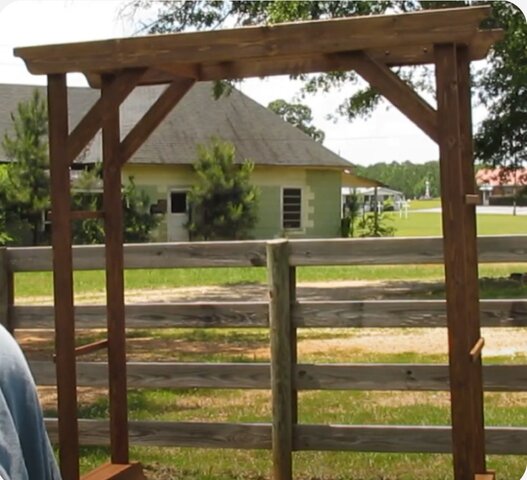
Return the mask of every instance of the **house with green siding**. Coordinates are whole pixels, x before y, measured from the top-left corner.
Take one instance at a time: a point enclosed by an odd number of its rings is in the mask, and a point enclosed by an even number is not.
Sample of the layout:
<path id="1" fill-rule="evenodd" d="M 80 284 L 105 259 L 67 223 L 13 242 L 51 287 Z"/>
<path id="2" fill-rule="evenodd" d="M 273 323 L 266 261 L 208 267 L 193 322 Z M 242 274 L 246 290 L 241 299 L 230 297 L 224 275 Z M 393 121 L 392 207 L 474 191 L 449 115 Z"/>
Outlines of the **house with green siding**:
<path id="1" fill-rule="evenodd" d="M 247 96 L 236 90 L 229 95 L 218 100 L 213 99 L 211 83 L 200 83 L 195 85 L 124 167 L 122 172 L 123 184 L 132 176 L 137 185 L 147 191 L 152 201 L 152 210 L 164 214 L 164 219 L 155 235 L 157 241 L 184 241 L 189 239 L 184 226 L 188 219 L 187 193 L 196 180 L 192 165 L 197 157 L 197 145 L 207 143 L 214 136 L 233 143 L 236 149 L 237 161 L 250 160 L 255 164 L 251 180 L 259 189 L 259 220 L 251 235 L 258 240 L 284 236 L 296 238 L 325 238 L 339 236 L 342 203 L 341 190 L 342 186 L 358 186 L 357 179 L 350 171 L 349 163 Z M 123 135 L 127 133 L 158 96 L 161 91 L 160 87 L 138 87 L 121 106 L 121 119 Z M 18 102 L 29 99 L 34 88 L 40 88 L 45 99 L 45 88 L 19 85 L 0 85 L 0 136 L 10 128 L 10 112 L 15 111 Z M 98 92 L 88 88 L 70 88 L 68 94 L 72 112 L 69 124 L 73 127 L 98 97 Z M 99 134 L 94 139 L 87 150 L 75 161 L 74 168 L 83 168 L 100 160 L 101 139 Z"/>

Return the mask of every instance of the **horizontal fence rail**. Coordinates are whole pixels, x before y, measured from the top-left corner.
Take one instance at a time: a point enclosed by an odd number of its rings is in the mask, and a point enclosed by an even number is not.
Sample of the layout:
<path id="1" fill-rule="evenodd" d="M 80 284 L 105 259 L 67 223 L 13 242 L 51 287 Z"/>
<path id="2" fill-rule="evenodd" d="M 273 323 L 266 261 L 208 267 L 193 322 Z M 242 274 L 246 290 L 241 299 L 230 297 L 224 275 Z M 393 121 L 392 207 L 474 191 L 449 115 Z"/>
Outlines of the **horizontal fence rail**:
<path id="1" fill-rule="evenodd" d="M 273 275 L 269 275 L 269 298 L 261 301 L 213 302 L 175 302 L 132 304 L 125 307 L 126 327 L 131 329 L 182 328 L 269 328 L 271 363 L 229 363 L 127 362 L 128 388 L 189 388 L 269 390 L 275 416 L 269 423 L 255 424 L 130 421 L 130 443 L 134 445 L 213 448 L 257 449 L 273 450 L 273 462 L 283 478 L 289 478 L 291 451 L 325 451 L 451 453 L 452 428 L 440 426 L 380 426 L 309 425 L 298 423 L 298 391 L 322 390 L 377 391 L 449 391 L 449 366 L 440 364 L 304 364 L 297 361 L 297 329 L 302 328 L 413 328 L 446 327 L 446 302 L 442 300 L 346 300 L 334 301 L 298 299 L 295 266 L 443 264 L 443 238 L 397 238 L 185 243 L 125 245 L 125 269 L 146 269 L 222 267 L 266 267 L 269 261 L 274 266 Z M 0 249 L 0 300 L 0 309 L 11 329 L 53 329 L 55 309 L 48 305 L 18 305 L 13 300 L 13 273 L 51 270 L 51 249 L 47 247 Z M 479 237 L 479 263 L 527 263 L 527 235 Z M 527 327 L 527 299 L 480 300 L 481 327 Z M 527 392 L 527 365 L 484 365 L 483 384 L 486 392 Z M 525 454 L 527 450 L 527 428 L 489 427 L 486 431 L 487 454 Z M 96 361 L 80 361 L 76 363 L 78 387 L 108 388 L 108 363 Z M 75 329 L 106 329 L 106 305 L 82 305 L 75 307 Z M 79 419 L 81 445 L 108 445 L 110 436 L 107 420 Z M 78 246 L 73 251 L 74 270 L 104 270 L 104 246 Z M 51 358 L 47 361 L 31 361 L 30 366 L 38 386 L 56 386 L 55 366 Z M 53 441 L 57 439 L 57 419 L 46 419 L 46 425 Z M 281 418 L 275 413 L 282 408 Z"/>
<path id="2" fill-rule="evenodd" d="M 293 379 L 294 387 L 299 390 L 356 390 L 379 391 L 449 391 L 448 365 L 432 364 L 298 364 L 293 370 Z M 266 363 L 220 363 L 216 364 L 194 363 L 149 362 L 129 362 L 127 368 L 129 388 L 182 388 L 249 389 L 270 389 L 270 365 Z M 485 365 L 483 369 L 484 389 L 490 392 L 520 392 L 527 390 L 527 365 Z M 106 362 L 77 362 L 78 385 L 85 387 L 108 387 L 108 367 Z M 44 386 L 56 386 L 55 365 L 49 361 L 32 361 L 30 365 L 37 384 Z"/>
<path id="3" fill-rule="evenodd" d="M 300 424 L 293 427 L 293 442 L 295 451 L 341 451 L 407 453 L 451 453 L 451 428 L 446 426 L 359 426 L 337 425 L 308 425 Z M 271 450 L 271 424 L 190 423 L 143 421 L 131 421 L 129 425 L 130 429 L 130 444 L 140 446 L 162 446 L 207 448 L 262 449 Z M 485 432 L 487 454 L 500 454 L 524 455 L 527 450 L 527 428 L 507 427 L 486 427 Z M 107 421 L 95 420 L 81 420 L 79 424 L 80 430 L 80 440 L 82 445 L 109 445 L 109 430 Z M 47 419 L 46 426 L 53 442 L 57 441 L 57 423 L 55 419 Z"/>
<path id="4" fill-rule="evenodd" d="M 361 327 L 367 328 L 426 327 L 446 327 L 446 304 L 444 300 L 398 300 L 396 301 L 299 301 L 292 307 L 293 323 L 295 327 L 318 328 L 334 328 Z M 207 303 L 158 303 L 126 306 L 126 323 L 128 328 L 170 328 L 179 327 L 196 328 L 200 327 L 231 328 L 268 327 L 268 302 L 209 302 Z M 486 327 L 527 327 L 527 300 L 481 300 L 480 304 L 481 326 Z M 54 306 L 25 306 L 21 305 L 12 307 L 12 323 L 16 329 L 50 329 L 54 327 Z M 106 328 L 106 307 L 102 305 L 87 305 L 75 307 L 76 327 L 80 329 Z"/>
<path id="5" fill-rule="evenodd" d="M 412 237 L 407 238 L 330 239 L 320 240 L 290 240 L 290 266 L 423 264 L 443 264 L 443 240 L 439 237 Z M 266 241 L 233 241 L 231 242 L 198 242 L 125 245 L 124 253 L 125 269 L 157 269 L 187 267 L 264 267 L 266 263 Z M 486 236 L 478 238 L 479 261 L 483 263 L 527 262 L 527 235 L 507 236 Z M 22 248 L 9 248 L 7 254 L 7 262 L 12 272 L 34 271 L 51 271 L 51 247 L 46 247 Z M 99 270 L 104 268 L 104 246 L 78 246 L 73 249 L 74 270 Z"/>

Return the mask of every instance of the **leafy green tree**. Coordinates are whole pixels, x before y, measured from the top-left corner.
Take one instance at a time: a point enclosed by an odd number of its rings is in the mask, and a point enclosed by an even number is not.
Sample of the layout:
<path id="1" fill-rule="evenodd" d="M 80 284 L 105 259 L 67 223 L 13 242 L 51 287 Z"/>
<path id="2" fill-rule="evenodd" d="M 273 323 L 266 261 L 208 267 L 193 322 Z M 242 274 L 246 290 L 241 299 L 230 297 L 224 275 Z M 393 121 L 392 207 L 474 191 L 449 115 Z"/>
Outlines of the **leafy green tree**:
<path id="1" fill-rule="evenodd" d="M 395 228 L 391 223 L 391 218 L 381 211 L 380 213 L 376 208 L 375 211 L 367 213 L 365 216 L 358 221 L 357 236 L 362 237 L 380 237 L 393 236 L 396 230 Z"/>
<path id="2" fill-rule="evenodd" d="M 357 225 L 361 208 L 361 200 L 357 194 L 353 193 L 346 197 L 344 208 L 343 217 L 341 221 L 341 236 L 346 238 L 347 237 L 354 237 L 356 232 Z"/>
<path id="3" fill-rule="evenodd" d="M 98 163 L 92 168 L 87 168 L 80 173 L 73 183 L 72 188 L 72 209 L 82 211 L 96 211 L 102 209 L 102 164 Z M 73 235 L 73 242 L 76 244 L 99 244 L 104 243 L 104 227 L 101 219 L 83 219 L 73 221 L 72 227 Z"/>
<path id="4" fill-rule="evenodd" d="M 423 164 L 414 164 L 408 161 L 403 162 L 394 162 L 388 163 L 382 162 L 366 166 L 355 165 L 353 170 L 356 174 L 377 180 L 394 189 L 403 192 L 406 197 L 411 198 L 416 198 L 421 197 L 425 194 L 426 188 L 426 181 L 429 181 L 429 188 L 431 197 L 438 197 L 440 194 L 439 190 L 440 186 L 439 179 L 439 161 L 430 161 Z"/>
<path id="5" fill-rule="evenodd" d="M 491 26 L 504 28 L 504 40 L 496 44 L 489 57 L 487 65 L 476 79 L 479 90 L 479 98 L 488 110 L 488 116 L 482 123 L 475 138 L 475 152 L 478 159 L 488 165 L 505 167 L 510 170 L 516 170 L 527 164 L 527 83 L 527 24 L 524 14 L 510 2 L 493 2 L 493 17 Z"/>
<path id="6" fill-rule="evenodd" d="M 150 208 L 151 200 L 147 193 L 136 185 L 133 177 L 128 177 L 128 183 L 124 185 L 122 194 L 123 204 L 124 241 L 130 243 L 149 242 L 151 233 L 159 225 L 160 217 L 151 213 Z M 72 201 L 74 209 L 95 211 L 102 209 L 102 164 L 97 164 L 95 168 L 83 170 L 73 185 L 73 194 Z M 76 220 L 73 224 L 73 235 L 74 243 L 81 244 L 97 244 L 104 243 L 105 238 L 103 221 L 99 219 Z"/>
<path id="7" fill-rule="evenodd" d="M 496 165 L 518 165 L 526 162 L 527 142 L 522 140 L 527 137 L 527 117 L 524 107 L 527 103 L 525 84 L 527 86 L 525 54 L 527 50 L 527 38 L 525 18 L 520 10 L 509 2 L 503 1 L 399 0 L 369 1 L 313 1 L 305 0 L 283 1 L 240 1 L 182 0 L 178 1 L 134 0 L 129 2 L 124 11 L 143 10 L 152 8 L 155 18 L 151 23 L 143 24 L 142 28 L 152 33 L 164 33 L 187 30 L 210 30 L 234 25 L 238 26 L 272 24 L 291 21 L 324 19 L 348 16 L 407 12 L 425 9 L 449 8 L 489 4 L 492 8 L 493 17 L 489 24 L 505 29 L 505 38 L 494 47 L 489 58 L 489 66 L 475 78 L 474 85 L 490 113 L 488 120 L 483 123 L 478 131 L 476 146 L 477 158 L 484 162 Z M 351 120 L 371 114 L 379 103 L 381 96 L 367 85 L 353 72 L 330 72 L 317 75 L 301 76 L 305 81 L 302 91 L 306 94 L 329 90 L 352 84 L 357 88 L 337 109 L 337 113 Z M 433 91 L 434 87 L 427 70 L 401 68 L 396 70 L 401 77 L 420 90 Z M 229 82 L 222 81 L 215 86 L 216 97 L 229 90 Z"/>
<path id="8" fill-rule="evenodd" d="M 231 143 L 223 141 L 217 138 L 212 138 L 208 146 L 202 145 L 198 146 L 198 158 L 193 167 L 199 179 L 189 192 L 190 214 L 190 219 L 186 226 L 192 240 L 225 240 L 244 239 L 248 237 L 257 220 L 258 191 L 250 182 L 250 176 L 254 166 L 250 161 L 245 160 L 240 164 L 235 163 L 235 147 Z"/>
<path id="9" fill-rule="evenodd" d="M 44 212 L 50 205 L 49 188 L 49 163 L 47 133 L 47 111 L 45 102 L 36 89 L 30 100 L 19 104 L 16 112 L 11 114 L 12 126 L 12 132 L 5 134 L 1 145 L 10 162 L 7 167 L 7 180 L 3 182 L 5 199 L 9 212 L 8 224 L 15 225 L 27 224 L 31 233 L 31 239 L 33 246 L 41 243 L 47 239 L 44 228 Z"/>
<path id="10" fill-rule="evenodd" d="M 298 128 L 316 141 L 322 143 L 324 140 L 325 136 L 324 132 L 311 124 L 313 120 L 312 111 L 308 106 L 298 103 L 289 103 L 282 99 L 278 99 L 269 103 L 267 107 L 269 109 L 281 117 L 287 122 Z"/>
<path id="11" fill-rule="evenodd" d="M 6 195 L 7 190 L 6 186 L 8 178 L 7 175 L 7 165 L 0 165 L 0 205 L 2 205 L 2 208 L 0 208 L 0 245 L 5 245 L 11 238 L 8 232 L 7 221 L 7 215 L 9 210 Z"/>
<path id="12" fill-rule="evenodd" d="M 124 238 L 125 242 L 134 243 L 146 242 L 150 240 L 151 233 L 159 224 L 161 217 L 150 212 L 151 199 L 145 190 L 138 188 L 132 176 L 128 178 L 128 182 L 123 189 L 124 225 Z"/>

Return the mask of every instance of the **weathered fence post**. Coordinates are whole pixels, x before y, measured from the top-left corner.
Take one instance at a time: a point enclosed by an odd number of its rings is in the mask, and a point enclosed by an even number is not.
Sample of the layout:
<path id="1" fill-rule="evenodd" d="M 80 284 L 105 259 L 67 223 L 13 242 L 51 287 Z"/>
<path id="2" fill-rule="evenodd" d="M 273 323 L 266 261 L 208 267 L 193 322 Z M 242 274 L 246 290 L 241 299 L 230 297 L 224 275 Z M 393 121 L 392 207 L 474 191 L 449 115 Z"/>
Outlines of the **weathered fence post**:
<path id="1" fill-rule="evenodd" d="M 296 283 L 297 279 L 296 272 L 296 267 L 289 267 L 289 289 L 290 311 L 289 315 L 291 332 L 290 330 L 291 355 L 292 369 L 292 420 L 293 426 L 298 423 L 298 390 L 296 386 L 296 369 L 298 353 L 297 350 L 297 328 L 293 321 L 293 313 L 296 301 Z"/>
<path id="2" fill-rule="evenodd" d="M 11 333 L 13 333 L 14 327 L 11 316 L 12 314 L 12 307 L 14 300 L 14 282 L 13 273 L 9 267 L 7 249 L 5 246 L 0 249 L 0 324 L 4 325 Z"/>
<path id="3" fill-rule="evenodd" d="M 291 309 L 289 269 L 289 245 L 287 240 L 274 240 L 267 243 L 267 262 L 270 300 L 269 311 L 270 325 L 271 369 L 272 408 L 272 446 L 273 480 L 292 480 L 293 416 L 293 406 L 291 336 Z"/>

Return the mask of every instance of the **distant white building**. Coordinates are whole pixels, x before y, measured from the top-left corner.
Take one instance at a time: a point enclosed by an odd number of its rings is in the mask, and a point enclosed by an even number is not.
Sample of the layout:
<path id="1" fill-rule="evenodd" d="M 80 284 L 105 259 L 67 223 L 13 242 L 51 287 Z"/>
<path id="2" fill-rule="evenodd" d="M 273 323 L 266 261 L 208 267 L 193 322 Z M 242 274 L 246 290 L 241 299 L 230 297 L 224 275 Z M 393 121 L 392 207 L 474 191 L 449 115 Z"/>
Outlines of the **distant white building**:
<path id="1" fill-rule="evenodd" d="M 384 186 L 379 186 L 377 187 L 367 187 L 345 188 L 342 189 L 343 199 L 352 194 L 358 195 L 361 199 L 361 204 L 363 204 L 365 211 L 372 211 L 376 206 L 382 210 L 388 201 L 389 202 L 393 203 L 394 209 L 399 210 L 405 201 L 405 197 L 403 193 Z"/>

